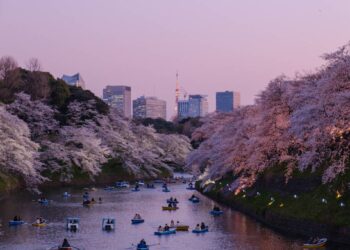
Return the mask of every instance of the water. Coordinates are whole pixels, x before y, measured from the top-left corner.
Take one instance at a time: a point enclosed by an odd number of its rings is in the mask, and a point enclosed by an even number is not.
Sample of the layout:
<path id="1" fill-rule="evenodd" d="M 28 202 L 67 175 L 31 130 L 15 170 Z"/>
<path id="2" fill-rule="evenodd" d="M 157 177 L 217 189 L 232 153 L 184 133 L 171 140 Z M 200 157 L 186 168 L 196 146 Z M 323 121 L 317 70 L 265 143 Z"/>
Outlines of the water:
<path id="1" fill-rule="evenodd" d="M 14 249 L 19 250 L 38 249 L 48 249 L 61 243 L 63 238 L 67 238 L 72 245 L 82 249 L 103 249 L 110 250 L 136 249 L 132 245 L 144 238 L 148 244 L 159 244 L 149 248 L 156 250 L 198 249 L 203 250 L 244 249 L 300 249 L 301 241 L 287 238 L 270 230 L 244 215 L 227 208 L 223 208 L 224 214 L 219 217 L 212 217 L 208 212 L 215 203 L 209 199 L 197 193 L 201 200 L 200 204 L 193 204 L 187 200 L 193 192 L 185 189 L 186 185 L 180 184 L 169 185 L 171 192 L 165 193 L 161 191 L 161 186 L 157 184 L 156 189 L 147 189 L 141 188 L 141 192 L 133 192 L 129 190 L 107 191 L 100 189 L 90 193 L 90 197 L 102 197 L 103 203 L 94 205 L 90 208 L 81 206 L 83 190 L 59 189 L 46 194 L 49 200 L 53 200 L 49 205 L 44 206 L 33 201 L 36 197 L 21 192 L 0 202 L 0 218 L 4 225 L 0 229 L 0 249 Z M 202 235 L 196 235 L 191 232 L 178 232 L 174 235 L 163 236 L 162 237 L 152 235 L 159 225 L 169 224 L 172 219 L 189 225 L 190 229 L 202 221 L 209 225 L 209 232 Z M 65 217 L 76 216 L 81 218 L 80 229 L 76 234 L 65 230 Z M 107 216 L 116 218 L 116 228 L 114 232 L 104 232 L 101 228 L 102 218 Z M 176 197 L 180 202 L 178 211 L 162 211 L 161 207 L 170 196 Z M 20 215 L 28 224 L 16 227 L 8 227 L 7 222 L 15 215 Z M 30 225 L 39 215 L 49 221 L 49 226 L 42 228 L 37 228 Z M 145 219 L 145 223 L 137 225 L 131 225 L 131 218 L 138 212 Z M 72 197 L 66 199 L 62 197 L 64 191 L 72 192 Z"/>

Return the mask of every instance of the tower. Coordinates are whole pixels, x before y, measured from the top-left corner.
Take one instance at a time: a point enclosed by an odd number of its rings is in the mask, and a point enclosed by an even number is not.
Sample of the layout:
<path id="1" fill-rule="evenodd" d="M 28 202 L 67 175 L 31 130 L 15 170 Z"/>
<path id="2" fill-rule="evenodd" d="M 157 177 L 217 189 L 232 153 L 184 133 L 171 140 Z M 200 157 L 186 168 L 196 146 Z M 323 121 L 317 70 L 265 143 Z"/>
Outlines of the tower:
<path id="1" fill-rule="evenodd" d="M 178 105 L 180 93 L 179 80 L 179 75 L 177 71 L 176 73 L 176 82 L 175 97 L 175 107 L 174 109 L 175 113 L 174 117 L 176 118 L 178 115 Z"/>

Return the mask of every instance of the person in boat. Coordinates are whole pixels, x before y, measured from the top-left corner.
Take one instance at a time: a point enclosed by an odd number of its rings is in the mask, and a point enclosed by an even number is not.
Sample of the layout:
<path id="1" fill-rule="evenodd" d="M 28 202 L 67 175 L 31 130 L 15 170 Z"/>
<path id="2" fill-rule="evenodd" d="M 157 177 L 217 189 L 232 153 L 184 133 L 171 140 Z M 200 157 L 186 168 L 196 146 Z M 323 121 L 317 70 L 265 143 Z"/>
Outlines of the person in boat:
<path id="1" fill-rule="evenodd" d="M 143 238 L 137 246 L 138 248 L 142 248 L 147 247 L 147 244 L 145 240 Z"/>
<path id="2" fill-rule="evenodd" d="M 196 198 L 196 197 L 193 193 L 190 199 L 192 200 Z"/>
<path id="3" fill-rule="evenodd" d="M 178 222 L 177 220 L 176 226 L 179 226 L 180 224 L 179 220 Z"/>
<path id="4" fill-rule="evenodd" d="M 92 197 L 91 202 L 95 202 L 95 199 L 93 198 Z"/>
<path id="5" fill-rule="evenodd" d="M 172 202 L 173 202 L 173 197 L 170 197 L 169 201 Z"/>
<path id="6" fill-rule="evenodd" d="M 177 203 L 178 202 L 176 198 L 174 198 L 173 202 Z"/>
<path id="7" fill-rule="evenodd" d="M 168 224 L 165 224 L 164 231 L 169 231 L 170 228 L 169 228 Z"/>
<path id="8" fill-rule="evenodd" d="M 102 203 L 102 199 L 103 198 L 99 197 L 99 203 Z"/>
<path id="9" fill-rule="evenodd" d="M 64 239 L 61 247 L 64 248 L 66 248 L 71 247 L 67 239 L 65 237 Z"/>
<path id="10" fill-rule="evenodd" d="M 170 227 L 175 227 L 175 224 L 173 220 L 171 220 Z"/>
<path id="11" fill-rule="evenodd" d="M 158 232 L 162 232 L 163 230 L 162 226 L 160 225 L 158 228 Z"/>
<path id="12" fill-rule="evenodd" d="M 168 207 L 171 208 L 172 208 L 172 203 L 168 203 Z"/>
<path id="13" fill-rule="evenodd" d="M 41 223 L 40 218 L 37 218 L 36 220 L 36 224 L 40 224 Z"/>
<path id="14" fill-rule="evenodd" d="M 19 221 L 19 217 L 16 216 L 18 215 L 14 216 L 13 221 Z"/>
<path id="15" fill-rule="evenodd" d="M 200 227 L 202 231 L 203 230 L 206 229 L 206 224 L 205 226 L 204 222 L 202 222 Z"/>
<path id="16" fill-rule="evenodd" d="M 214 211 L 218 212 L 221 211 L 219 207 L 215 205 L 213 208 L 213 212 Z"/>
<path id="17" fill-rule="evenodd" d="M 197 224 L 195 228 L 195 230 L 200 230 L 201 229 L 199 224 Z"/>

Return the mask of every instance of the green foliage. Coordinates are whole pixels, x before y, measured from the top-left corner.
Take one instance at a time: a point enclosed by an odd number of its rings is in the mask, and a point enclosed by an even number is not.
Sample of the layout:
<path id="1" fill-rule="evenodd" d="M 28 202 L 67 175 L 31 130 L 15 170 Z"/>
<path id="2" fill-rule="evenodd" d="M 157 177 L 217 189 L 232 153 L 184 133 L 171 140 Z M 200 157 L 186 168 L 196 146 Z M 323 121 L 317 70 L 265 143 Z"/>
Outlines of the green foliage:
<path id="1" fill-rule="evenodd" d="M 145 126 L 153 126 L 155 130 L 159 133 L 168 134 L 179 133 L 179 129 L 177 125 L 175 123 L 168 121 L 165 120 L 161 118 L 154 119 L 152 118 L 146 118 L 144 119 L 135 119 L 134 121 L 137 125 L 141 124 Z"/>
<path id="2" fill-rule="evenodd" d="M 70 96 L 70 90 L 67 84 L 63 81 L 59 79 L 57 80 L 51 79 L 49 83 L 50 85 L 51 90 L 50 103 L 60 109 L 62 109 L 66 108 L 66 104 L 68 99 Z"/>

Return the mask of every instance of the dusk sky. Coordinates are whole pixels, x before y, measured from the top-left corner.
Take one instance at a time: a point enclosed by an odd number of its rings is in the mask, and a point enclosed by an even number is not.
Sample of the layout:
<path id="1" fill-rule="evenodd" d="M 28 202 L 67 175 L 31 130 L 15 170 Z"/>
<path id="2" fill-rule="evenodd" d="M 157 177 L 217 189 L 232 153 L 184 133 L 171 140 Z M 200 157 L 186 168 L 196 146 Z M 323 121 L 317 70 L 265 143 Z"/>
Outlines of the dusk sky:
<path id="1" fill-rule="evenodd" d="M 333 51 L 350 40 L 350 0 L 243 0 L 239 1 L 229 0 L 206 1 L 202 0 L 138 0 L 110 1 L 66 0 L 55 1 L 39 0 L 0 0 L 0 56 L 11 55 L 23 66 L 29 58 L 34 57 L 39 59 L 44 69 L 59 77 L 63 74 L 81 73 L 89 89 L 101 97 L 104 85 L 128 85 L 132 87 L 132 99 L 141 95 L 156 96 L 167 101 L 169 118 L 172 114 L 174 103 L 175 75 L 179 70 L 181 87 L 191 94 L 206 94 L 209 98 L 210 112 L 215 109 L 215 91 L 233 90 L 241 93 L 242 104 L 251 104 L 258 93 L 267 85 L 270 80 L 283 73 L 292 77 L 297 72 L 311 72 L 322 65 L 321 54 Z"/>

